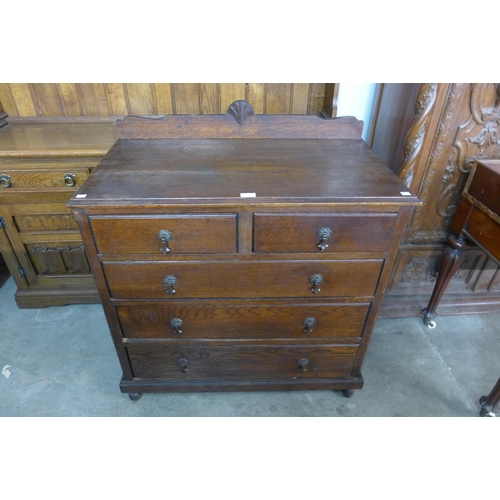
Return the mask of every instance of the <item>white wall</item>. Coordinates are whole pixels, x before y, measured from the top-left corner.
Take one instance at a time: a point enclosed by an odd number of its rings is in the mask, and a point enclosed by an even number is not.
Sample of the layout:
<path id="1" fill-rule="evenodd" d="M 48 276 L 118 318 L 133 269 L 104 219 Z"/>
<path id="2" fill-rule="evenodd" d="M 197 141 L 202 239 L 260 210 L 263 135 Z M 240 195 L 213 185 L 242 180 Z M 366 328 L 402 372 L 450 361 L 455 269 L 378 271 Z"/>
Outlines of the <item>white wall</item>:
<path id="1" fill-rule="evenodd" d="M 344 116 L 354 116 L 365 123 L 362 136 L 365 141 L 368 138 L 370 131 L 375 109 L 375 101 L 379 84 L 375 83 L 340 83 L 338 99 L 337 117 Z"/>

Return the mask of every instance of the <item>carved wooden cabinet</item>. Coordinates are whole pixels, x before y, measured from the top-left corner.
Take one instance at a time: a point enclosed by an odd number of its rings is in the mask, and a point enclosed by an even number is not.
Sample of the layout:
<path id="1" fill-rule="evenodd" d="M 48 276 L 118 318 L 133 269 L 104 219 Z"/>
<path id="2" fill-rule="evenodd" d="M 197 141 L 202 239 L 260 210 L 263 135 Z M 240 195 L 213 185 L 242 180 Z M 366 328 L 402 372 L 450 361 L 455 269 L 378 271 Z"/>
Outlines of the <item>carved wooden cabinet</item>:
<path id="1" fill-rule="evenodd" d="M 114 124 L 94 124 L 10 124 L 0 130 L 0 250 L 17 285 L 16 301 L 20 308 L 33 308 L 54 305 L 100 301 L 77 225 L 66 205 L 67 201 L 82 184 L 116 139 L 116 129 Z"/>
<path id="2" fill-rule="evenodd" d="M 379 115 L 376 121 L 372 146 L 375 152 L 384 159 L 412 191 L 416 193 L 422 202 L 413 215 L 402 243 L 393 274 L 379 314 L 386 316 L 419 316 L 426 306 L 435 284 L 440 259 L 461 194 L 476 161 L 500 158 L 500 85 L 491 83 L 424 83 L 420 84 L 384 84 L 379 107 Z M 472 246 L 465 251 L 464 262 L 454 275 L 440 303 L 440 314 L 496 312 L 500 306 L 500 274 L 498 265 L 477 247 Z"/>
<path id="3" fill-rule="evenodd" d="M 144 392 L 180 391 L 324 389 L 343 390 L 346 397 L 363 385 L 361 367 L 372 329 L 404 230 L 418 200 L 360 138 L 362 126 L 355 118 L 327 119 L 311 116 L 254 115 L 247 103 L 237 102 L 223 116 L 170 116 L 157 120 L 129 117 L 119 123 L 120 138 L 68 204 L 81 230 L 123 374 L 119 388 L 135 400 Z"/>

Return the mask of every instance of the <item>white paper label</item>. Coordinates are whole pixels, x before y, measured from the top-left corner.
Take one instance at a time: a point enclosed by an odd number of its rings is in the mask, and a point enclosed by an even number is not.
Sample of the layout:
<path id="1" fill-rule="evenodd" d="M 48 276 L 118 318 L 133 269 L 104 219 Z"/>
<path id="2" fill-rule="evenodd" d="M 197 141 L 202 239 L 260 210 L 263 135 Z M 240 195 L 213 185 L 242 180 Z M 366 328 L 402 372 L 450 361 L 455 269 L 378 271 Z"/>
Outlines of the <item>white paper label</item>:
<path id="1" fill-rule="evenodd" d="M 77 193 L 76 198 L 86 198 L 87 196 L 87 194 L 78 194 Z"/>
<path id="2" fill-rule="evenodd" d="M 411 193 L 409 192 L 400 192 L 401 195 L 406 196 L 411 196 Z"/>
<path id="3" fill-rule="evenodd" d="M 256 197 L 256 193 L 240 193 L 240 197 L 246 198 L 255 197 Z"/>

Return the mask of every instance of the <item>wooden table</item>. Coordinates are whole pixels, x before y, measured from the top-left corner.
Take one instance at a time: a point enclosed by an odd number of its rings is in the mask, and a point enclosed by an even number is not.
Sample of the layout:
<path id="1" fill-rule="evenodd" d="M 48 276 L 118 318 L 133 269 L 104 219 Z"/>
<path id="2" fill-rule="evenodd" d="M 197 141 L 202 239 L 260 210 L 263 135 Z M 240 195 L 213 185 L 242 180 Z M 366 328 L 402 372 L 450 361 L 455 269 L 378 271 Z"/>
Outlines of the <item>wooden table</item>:
<path id="1" fill-rule="evenodd" d="M 449 246 L 444 250 L 441 260 L 440 269 L 434 290 L 428 305 L 423 312 L 424 323 L 432 328 L 436 325 L 435 320 L 437 316 L 436 310 L 440 300 L 450 280 L 463 262 L 465 249 L 470 241 L 476 244 L 500 265 L 500 160 L 478 161 L 472 172 L 459 202 L 451 227 L 452 232 L 447 241 Z M 483 396 L 480 400 L 482 406 L 481 415 L 488 415 L 493 416 L 500 400 L 500 378 L 488 397 Z"/>

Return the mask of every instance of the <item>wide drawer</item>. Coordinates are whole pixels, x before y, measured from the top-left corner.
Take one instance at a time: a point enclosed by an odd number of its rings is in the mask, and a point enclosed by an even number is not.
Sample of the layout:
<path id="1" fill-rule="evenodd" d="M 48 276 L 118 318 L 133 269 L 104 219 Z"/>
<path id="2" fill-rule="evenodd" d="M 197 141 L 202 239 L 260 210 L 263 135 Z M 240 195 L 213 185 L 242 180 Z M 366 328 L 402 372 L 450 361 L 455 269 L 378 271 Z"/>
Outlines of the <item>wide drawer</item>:
<path id="1" fill-rule="evenodd" d="M 309 347 L 284 345 L 276 346 L 191 346 L 148 345 L 129 345 L 127 349 L 134 378 L 173 379 L 193 380 L 198 379 L 236 379 L 249 378 L 253 380 L 270 378 L 277 379 L 324 378 L 349 377 L 351 373 L 358 347 L 354 345 L 339 346 L 319 345 Z"/>
<path id="2" fill-rule="evenodd" d="M 91 217 L 90 222 L 99 253 L 122 254 L 144 254 L 159 255 L 229 253 L 236 253 L 236 214 L 229 214 L 215 215 L 187 215 L 116 217 Z"/>
<path id="3" fill-rule="evenodd" d="M 173 300 L 177 298 L 215 298 L 332 297 L 338 296 L 349 297 L 374 295 L 382 266 L 383 260 L 335 261 L 318 260 L 318 261 L 213 262 L 208 261 L 174 262 L 102 262 L 111 297 L 119 299 L 166 298 Z"/>
<path id="4" fill-rule="evenodd" d="M 193 305 L 154 305 L 120 306 L 116 308 L 124 336 L 130 338 L 202 339 L 269 339 L 352 338 L 361 336 L 370 305 L 366 304 L 326 304 L 321 305 L 311 304 L 290 304 L 282 305 L 262 304 L 226 305 L 211 305 L 207 306 Z"/>
<path id="5" fill-rule="evenodd" d="M 51 170 L 47 169 L 33 170 L 10 170 L 2 171 L 0 168 L 0 193 L 7 193 L 11 190 L 22 189 L 40 189 L 77 188 L 82 185 L 90 174 L 90 167 L 81 167 L 64 170 Z"/>
<path id="6" fill-rule="evenodd" d="M 383 251 L 388 250 L 396 220 L 396 214 L 265 214 L 254 214 L 254 252 L 290 253 L 367 252 Z"/>

